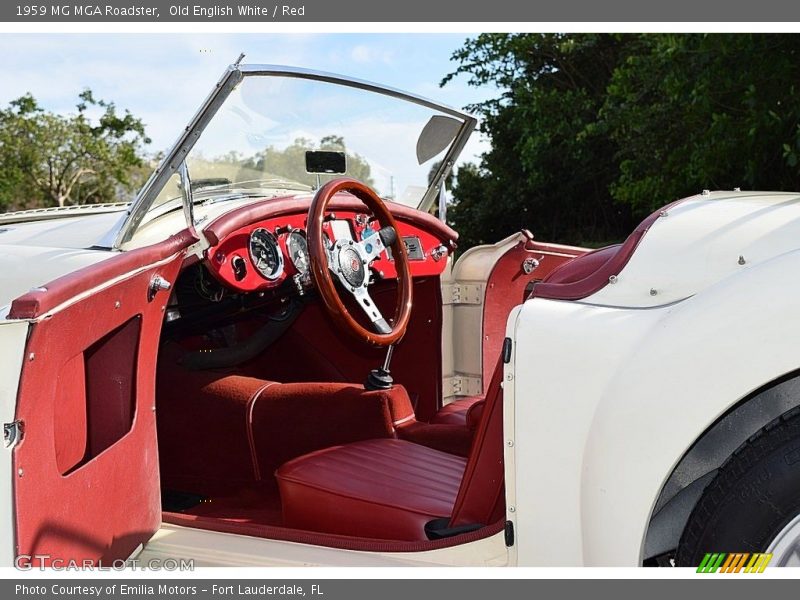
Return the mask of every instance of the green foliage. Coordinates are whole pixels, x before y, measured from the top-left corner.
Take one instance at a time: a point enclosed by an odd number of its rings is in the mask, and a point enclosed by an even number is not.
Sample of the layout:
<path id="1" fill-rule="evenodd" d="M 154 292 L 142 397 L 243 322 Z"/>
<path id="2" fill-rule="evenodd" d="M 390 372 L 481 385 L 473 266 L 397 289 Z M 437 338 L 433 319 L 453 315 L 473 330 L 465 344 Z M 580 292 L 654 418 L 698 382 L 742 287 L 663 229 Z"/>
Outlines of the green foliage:
<path id="1" fill-rule="evenodd" d="M 95 98 L 88 89 L 80 94 L 76 113 L 65 116 L 45 111 L 29 93 L 11 102 L 6 110 L 0 110 L 0 210 L 55 206 L 114 201 L 122 194 L 137 189 L 143 173 L 143 146 L 149 143 L 142 122 L 127 111 L 120 115 L 114 104 Z M 90 120 L 89 112 L 100 115 Z"/>
<path id="2" fill-rule="evenodd" d="M 640 212 L 651 211 L 662 203 L 705 189 L 752 189 L 797 190 L 800 110 L 800 37 L 795 35 L 717 34 L 646 36 L 637 42 L 638 50 L 619 66 L 612 79 L 601 117 L 610 136 L 618 146 L 620 173 L 610 190 L 614 197 Z"/>
<path id="3" fill-rule="evenodd" d="M 190 157 L 189 168 L 194 181 L 219 178 L 234 182 L 262 181 L 274 179 L 314 186 L 316 182 L 316 175 L 307 173 L 305 169 L 305 152 L 311 150 L 342 151 L 346 153 L 347 176 L 354 177 L 372 186 L 370 166 L 359 154 L 347 152 L 343 138 L 339 136 L 322 137 L 318 145 L 306 138 L 298 138 L 285 148 L 281 149 L 270 146 L 252 156 L 244 155 L 235 151 L 212 158 L 197 156 Z M 321 182 L 342 175 L 320 175 Z"/>
<path id="4" fill-rule="evenodd" d="M 469 40 L 453 56 L 459 67 L 441 83 L 464 73 L 471 85 L 495 84 L 501 91 L 500 97 L 470 108 L 481 114 L 483 131 L 492 140 L 492 149 L 482 157 L 480 165 L 460 168 L 456 181 L 454 205 L 448 214 L 462 235 L 462 247 L 494 240 L 526 226 L 540 237 L 570 243 L 595 244 L 624 237 L 638 220 L 661 205 L 705 188 L 796 189 L 800 163 L 800 101 L 796 85 L 800 71 L 800 37 L 794 35 L 604 34 L 485 34 Z"/>

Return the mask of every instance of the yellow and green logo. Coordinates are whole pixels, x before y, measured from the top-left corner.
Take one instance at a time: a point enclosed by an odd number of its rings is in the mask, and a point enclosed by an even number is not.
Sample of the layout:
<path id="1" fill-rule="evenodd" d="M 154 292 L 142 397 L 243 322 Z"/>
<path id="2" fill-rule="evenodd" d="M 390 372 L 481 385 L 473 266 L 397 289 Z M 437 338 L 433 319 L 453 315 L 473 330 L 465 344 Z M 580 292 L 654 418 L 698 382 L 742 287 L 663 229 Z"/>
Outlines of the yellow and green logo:
<path id="1" fill-rule="evenodd" d="M 707 553 L 700 564 L 697 569 L 697 573 L 763 573 L 772 559 L 773 554 L 759 553 Z"/>

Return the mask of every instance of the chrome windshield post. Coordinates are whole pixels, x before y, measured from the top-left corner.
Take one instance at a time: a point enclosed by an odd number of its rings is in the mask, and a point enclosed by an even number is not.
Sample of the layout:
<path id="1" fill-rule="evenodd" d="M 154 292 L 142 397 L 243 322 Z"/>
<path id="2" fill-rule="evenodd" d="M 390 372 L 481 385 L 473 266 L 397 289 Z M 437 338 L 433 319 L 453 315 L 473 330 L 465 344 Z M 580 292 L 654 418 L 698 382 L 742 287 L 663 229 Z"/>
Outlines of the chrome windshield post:
<path id="1" fill-rule="evenodd" d="M 195 228 L 196 222 L 194 218 L 194 203 L 192 185 L 188 167 L 184 159 L 178 167 L 178 174 L 180 178 L 184 215 L 190 232 L 196 236 L 196 230 Z"/>
<path id="2" fill-rule="evenodd" d="M 234 64 L 227 68 L 223 75 L 184 131 L 142 188 L 128 211 L 125 219 L 115 237 L 113 248 L 118 250 L 131 239 L 152 206 L 156 198 L 170 178 L 176 173 L 208 124 L 231 93 L 242 80 L 243 76 L 238 64 Z"/>

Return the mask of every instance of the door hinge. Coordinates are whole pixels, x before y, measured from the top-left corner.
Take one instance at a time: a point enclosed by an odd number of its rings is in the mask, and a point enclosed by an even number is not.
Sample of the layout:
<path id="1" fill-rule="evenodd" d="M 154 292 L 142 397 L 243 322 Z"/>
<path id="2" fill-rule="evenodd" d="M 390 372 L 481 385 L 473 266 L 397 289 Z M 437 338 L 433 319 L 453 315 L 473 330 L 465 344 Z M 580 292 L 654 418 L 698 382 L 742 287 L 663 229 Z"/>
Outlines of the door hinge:
<path id="1" fill-rule="evenodd" d="M 455 375 L 451 377 L 445 378 L 443 388 L 443 397 L 456 396 L 472 396 L 481 394 L 483 390 L 482 385 L 482 379 L 478 377 L 471 377 L 463 375 Z"/>
<path id="2" fill-rule="evenodd" d="M 443 294 L 443 303 L 453 305 L 481 305 L 483 301 L 482 285 L 478 284 L 451 284 L 444 287 Z"/>
<path id="3" fill-rule="evenodd" d="M 504 534 L 505 532 L 505 545 L 508 547 L 512 547 L 515 541 L 514 526 L 512 521 L 509 520 L 505 522 Z"/>
<path id="4" fill-rule="evenodd" d="M 15 447 L 22 439 L 24 435 L 24 422 L 20 420 L 15 420 L 15 421 L 3 424 L 5 446 L 10 449 Z"/>

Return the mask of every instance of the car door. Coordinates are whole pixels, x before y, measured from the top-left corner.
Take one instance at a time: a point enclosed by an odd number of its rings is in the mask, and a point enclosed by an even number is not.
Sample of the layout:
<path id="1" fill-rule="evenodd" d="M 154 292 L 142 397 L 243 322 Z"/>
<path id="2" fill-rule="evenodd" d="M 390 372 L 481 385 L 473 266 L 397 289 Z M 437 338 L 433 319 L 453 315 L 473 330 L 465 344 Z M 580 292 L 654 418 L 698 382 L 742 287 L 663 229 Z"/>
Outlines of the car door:
<path id="1" fill-rule="evenodd" d="M 32 556 L 33 564 L 75 561 L 105 564 L 128 557 L 159 528 L 161 519 L 155 416 L 155 365 L 169 282 L 174 282 L 188 246 L 197 239 L 187 230 L 157 245 L 127 252 L 111 253 L 109 258 L 60 278 L 21 297 L 12 304 L 8 318 L 28 319 L 30 326 L 17 400 L 16 419 L 23 436 L 13 451 L 16 556 Z"/>

